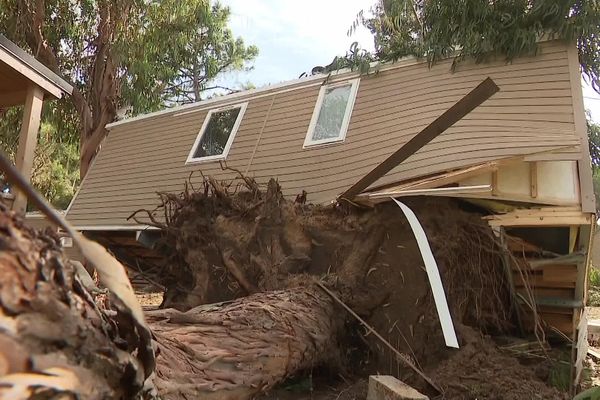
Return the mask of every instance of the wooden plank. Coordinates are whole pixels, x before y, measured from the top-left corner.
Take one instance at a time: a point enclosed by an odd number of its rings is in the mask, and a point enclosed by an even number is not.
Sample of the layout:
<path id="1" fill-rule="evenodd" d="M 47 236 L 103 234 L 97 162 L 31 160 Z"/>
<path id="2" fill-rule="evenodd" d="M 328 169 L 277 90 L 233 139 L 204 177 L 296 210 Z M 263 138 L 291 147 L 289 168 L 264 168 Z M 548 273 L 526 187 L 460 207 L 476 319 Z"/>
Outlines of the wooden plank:
<path id="1" fill-rule="evenodd" d="M 16 71 L 17 71 L 29 80 L 30 82 L 41 90 L 43 89 L 49 94 L 58 99 L 62 98 L 63 90 L 38 72 L 4 49 L 0 47 L 0 61 L 6 64 Z"/>
<path id="2" fill-rule="evenodd" d="M 546 288 L 536 287 L 531 289 L 535 297 L 552 297 L 564 299 L 566 300 L 574 298 L 574 288 Z M 516 288 L 517 294 L 526 295 L 524 288 Z"/>
<path id="3" fill-rule="evenodd" d="M 491 181 L 492 189 L 492 194 L 493 196 L 497 196 L 499 192 L 498 187 L 498 170 L 493 170 L 495 171 L 492 171 Z"/>
<path id="4" fill-rule="evenodd" d="M 506 243 L 509 250 L 513 252 L 521 253 L 526 252 L 524 253 L 532 252 L 536 253 L 540 253 L 544 250 L 538 246 L 528 242 L 521 238 L 514 236 L 506 235 Z"/>
<path id="5" fill-rule="evenodd" d="M 569 252 L 572 253 L 575 251 L 575 246 L 577 241 L 579 230 L 579 226 L 572 226 L 570 227 L 569 238 Z"/>
<path id="6" fill-rule="evenodd" d="M 554 327 L 556 329 L 571 338 L 573 332 L 572 321 L 572 315 L 546 313 L 544 314 L 538 313 L 539 317 L 542 322 L 546 327 L 547 331 L 551 331 L 550 327 Z M 529 328 L 529 330 L 533 330 L 533 318 L 531 313 L 523 313 L 523 319 L 525 326 Z"/>
<path id="7" fill-rule="evenodd" d="M 516 209 L 509 213 L 505 214 L 505 216 L 513 216 L 517 217 L 522 216 L 565 216 L 578 215 L 582 214 L 581 209 L 574 209 L 570 206 L 568 207 L 555 207 L 533 208 L 526 208 Z"/>
<path id="8" fill-rule="evenodd" d="M 400 184 L 396 183 L 380 186 L 375 189 L 371 190 L 360 195 L 379 193 L 383 191 L 396 191 L 412 189 L 426 189 L 439 187 L 457 182 L 464 179 L 482 174 L 497 168 L 500 163 L 505 164 L 522 160 L 522 156 L 507 159 L 489 162 L 484 163 L 465 168 L 443 172 L 443 173 L 407 181 Z"/>
<path id="9" fill-rule="evenodd" d="M 589 347 L 586 353 L 595 358 L 597 359 L 595 360 L 600 360 L 600 351 L 598 351 L 591 347 Z"/>
<path id="10" fill-rule="evenodd" d="M 529 163 L 530 171 L 530 194 L 532 198 L 536 198 L 538 195 L 537 174 L 537 162 L 535 161 Z"/>
<path id="11" fill-rule="evenodd" d="M 575 288 L 575 282 L 568 281 L 564 280 L 557 280 L 551 281 L 545 280 L 541 274 L 527 274 L 526 279 L 529 285 L 529 286 L 539 288 L 537 287 L 552 288 Z M 521 277 L 520 274 L 513 273 L 513 278 L 515 282 L 515 286 L 520 287 L 526 286 Z"/>
<path id="12" fill-rule="evenodd" d="M 572 383 L 573 390 L 579 385 L 584 367 L 585 367 L 584 362 L 589 350 L 588 351 L 587 328 L 587 313 L 584 308 L 577 329 L 576 353 L 574 369 L 574 379 Z"/>
<path id="13" fill-rule="evenodd" d="M 539 312 L 544 315 L 556 314 L 561 315 L 565 315 L 571 318 L 573 313 L 573 309 L 579 309 L 582 307 L 581 303 L 578 303 L 572 299 L 569 306 L 564 305 L 556 306 L 548 306 L 543 304 L 537 303 Z M 568 304 L 566 300 L 564 304 Z"/>
<path id="14" fill-rule="evenodd" d="M 543 269 L 542 274 L 543 280 L 547 282 L 570 282 L 575 283 L 577 279 L 577 268 L 574 264 L 573 266 L 567 266 L 547 268 Z"/>
<path id="15" fill-rule="evenodd" d="M 575 265 L 585 260 L 585 254 L 579 253 L 573 253 L 553 258 L 543 259 L 528 259 L 527 261 L 529 265 L 532 269 L 540 269 L 544 267 L 553 266 L 559 266 L 567 264 Z"/>
<path id="16" fill-rule="evenodd" d="M 531 227 L 554 226 L 559 226 L 582 225 L 590 224 L 591 218 L 590 214 L 585 214 L 581 213 L 580 215 L 564 216 L 554 217 L 550 216 L 528 217 L 505 217 L 490 219 L 488 222 L 490 226 L 495 227 L 501 226 L 518 227 Z"/>
<path id="17" fill-rule="evenodd" d="M 580 309 L 584 307 L 583 303 L 580 301 L 572 299 L 568 299 L 553 297 L 535 297 L 535 303 L 543 308 L 540 308 L 546 312 L 556 312 L 560 313 L 566 309 L 571 309 L 566 311 L 567 315 L 573 313 L 572 309 L 576 308 Z"/>
<path id="18" fill-rule="evenodd" d="M 461 186 L 440 188 L 422 189 L 411 189 L 395 191 L 372 193 L 364 193 L 356 196 L 354 200 L 359 201 L 362 199 L 371 200 L 379 200 L 383 199 L 387 200 L 391 197 L 399 197 L 423 195 L 426 196 L 446 196 L 451 195 L 460 196 L 465 195 L 467 198 L 469 194 L 476 193 L 483 193 L 491 191 L 491 185 L 476 185 L 474 186 Z"/>
<path id="19" fill-rule="evenodd" d="M 346 199 L 351 200 L 358 194 L 367 188 L 377 180 L 438 136 L 448 128 L 461 119 L 489 98 L 500 89 L 498 87 L 491 78 L 487 78 L 474 89 L 420 132 L 411 139 L 398 150 L 338 197 L 341 199 Z"/>
<path id="20" fill-rule="evenodd" d="M 38 133 L 44 96 L 43 90 L 37 86 L 33 85 L 28 88 L 25 105 L 23 119 L 19 136 L 19 141 L 16 160 L 16 165 L 17 169 L 23 176 L 27 182 L 30 182 L 36 145 L 37 145 Z M 13 208 L 17 212 L 25 212 L 27 203 L 26 197 L 21 191 L 17 190 Z"/>

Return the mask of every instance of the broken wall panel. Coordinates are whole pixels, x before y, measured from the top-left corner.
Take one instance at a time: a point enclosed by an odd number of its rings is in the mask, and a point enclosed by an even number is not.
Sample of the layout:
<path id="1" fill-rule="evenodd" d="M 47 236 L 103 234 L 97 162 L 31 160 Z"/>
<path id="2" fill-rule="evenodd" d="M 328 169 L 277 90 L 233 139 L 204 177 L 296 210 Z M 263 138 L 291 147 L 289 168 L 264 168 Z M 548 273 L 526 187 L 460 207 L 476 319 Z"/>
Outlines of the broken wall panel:
<path id="1" fill-rule="evenodd" d="M 538 162 L 517 162 L 501 166 L 497 170 L 495 179 L 492 172 L 467 178 L 458 182 L 459 186 L 494 184 L 494 193 L 477 196 L 481 198 L 498 199 L 543 204 L 570 205 L 580 205 L 579 184 L 579 178 L 577 172 L 577 163 L 573 161 L 536 161 Z M 532 165 L 535 163 L 535 168 L 532 172 Z M 536 190 L 531 190 L 534 185 Z"/>

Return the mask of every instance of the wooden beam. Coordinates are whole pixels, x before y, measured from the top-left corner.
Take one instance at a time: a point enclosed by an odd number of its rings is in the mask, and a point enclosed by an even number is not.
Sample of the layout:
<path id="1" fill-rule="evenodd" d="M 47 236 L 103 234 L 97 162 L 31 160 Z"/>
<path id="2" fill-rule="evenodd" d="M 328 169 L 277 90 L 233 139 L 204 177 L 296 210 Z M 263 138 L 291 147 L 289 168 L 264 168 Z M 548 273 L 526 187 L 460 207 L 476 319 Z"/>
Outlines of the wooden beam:
<path id="1" fill-rule="evenodd" d="M 575 226 L 570 226 L 569 237 L 569 253 L 573 253 L 575 250 L 575 246 L 577 241 L 579 230 L 579 226 L 573 225 Z"/>
<path id="2" fill-rule="evenodd" d="M 22 75 L 30 81 L 32 85 L 35 85 L 42 89 L 54 97 L 58 99 L 62 98 L 63 90 L 54 83 L 50 81 L 29 66 L 24 63 L 12 54 L 4 49 L 0 48 L 0 62 L 4 63 Z"/>
<path id="3" fill-rule="evenodd" d="M 530 173 L 530 194 L 532 198 L 537 198 L 538 194 L 537 172 L 537 163 L 538 162 L 534 161 L 529 163 Z"/>
<path id="4" fill-rule="evenodd" d="M 492 194 L 493 196 L 497 196 L 499 194 L 498 185 L 498 170 L 496 169 L 492 171 L 491 182 L 492 190 Z"/>
<path id="5" fill-rule="evenodd" d="M 31 174 L 39 127 L 44 95 L 43 90 L 38 86 L 33 85 L 28 88 L 25 105 L 23 119 L 19 138 L 19 142 L 16 160 L 16 168 L 23 176 L 28 183 L 31 178 Z M 26 196 L 21 191 L 17 190 L 15 200 L 13 204 L 13 210 L 25 213 L 27 202 Z"/>
<path id="6" fill-rule="evenodd" d="M 520 217 L 498 218 L 490 219 L 488 222 L 491 227 L 503 226 L 512 227 L 533 227 L 552 226 L 557 227 L 575 225 L 588 225 L 592 219 L 591 214 L 581 213 L 580 215 L 564 216 L 526 216 Z"/>
<path id="7" fill-rule="evenodd" d="M 25 101 L 27 92 L 25 91 L 16 91 L 12 92 L 8 92 L 0 93 L 0 107 L 9 107 L 18 105 L 22 105 Z"/>
<path id="8" fill-rule="evenodd" d="M 368 173 L 356 183 L 339 196 L 338 199 L 352 200 L 357 195 L 366 189 L 384 175 L 434 139 L 489 98 L 494 94 L 499 91 L 499 87 L 488 77 L 474 89 L 465 96 L 410 140 L 394 153 Z"/>
<path id="9" fill-rule="evenodd" d="M 523 156 L 516 156 L 479 164 L 464 168 L 444 172 L 407 181 L 394 183 L 373 188 L 368 191 L 362 193 L 356 197 L 385 192 L 405 190 L 424 189 L 436 188 L 455 183 L 471 177 L 484 174 L 497 169 L 501 166 L 508 165 L 518 162 L 523 161 Z"/>
<path id="10" fill-rule="evenodd" d="M 400 190 L 385 192 L 379 192 L 371 194 L 366 193 L 358 195 L 355 200 L 359 201 L 360 199 L 375 200 L 390 200 L 390 197 L 399 197 L 423 195 L 436 196 L 445 196 L 452 195 L 469 197 L 469 194 L 476 193 L 486 193 L 491 191 L 491 185 L 476 185 L 474 186 L 461 186 L 424 189 L 416 189 Z"/>

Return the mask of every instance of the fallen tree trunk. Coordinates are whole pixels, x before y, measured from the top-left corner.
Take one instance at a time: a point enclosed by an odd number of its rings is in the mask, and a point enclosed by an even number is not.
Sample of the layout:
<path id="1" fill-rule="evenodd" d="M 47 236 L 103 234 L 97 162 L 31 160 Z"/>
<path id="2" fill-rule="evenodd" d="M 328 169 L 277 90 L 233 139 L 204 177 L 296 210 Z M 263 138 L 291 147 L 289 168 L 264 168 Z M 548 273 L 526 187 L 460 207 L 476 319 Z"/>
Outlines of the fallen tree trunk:
<path id="1" fill-rule="evenodd" d="M 226 303 L 202 306 L 183 312 L 171 309 L 152 312 L 148 316 L 159 345 L 158 362 L 155 383 L 159 393 L 166 398 L 194 398 L 216 400 L 238 400 L 249 399 L 297 372 L 337 358 L 337 333 L 342 323 L 341 318 L 335 314 L 332 299 L 316 286 L 310 286 L 257 294 Z"/>
<path id="2" fill-rule="evenodd" d="M 83 398 L 167 398 L 250 399 L 299 372 L 339 358 L 338 334 L 342 337 L 343 313 L 335 310 L 332 299 L 312 283 L 316 277 L 325 277 L 337 296 L 359 314 L 369 317 L 370 328 L 385 332 L 410 362 L 400 362 L 397 349 L 391 353 L 376 343 L 370 348 L 377 353 L 377 364 L 352 366 L 378 372 L 390 354 L 389 368 L 414 364 L 406 352 L 421 360 L 443 343 L 421 263 L 412 233 L 405 228 L 397 209 L 380 208 L 372 211 L 325 210 L 286 202 L 276 181 L 271 181 L 265 194 L 253 189 L 230 196 L 221 185 L 209 180 L 213 192 L 187 192 L 181 197 L 167 195 L 166 209 L 173 210 L 163 245 L 172 250 L 166 274 L 172 285 L 165 302 L 188 312 L 171 309 L 155 311 L 149 316 L 157 347 L 156 369 L 147 381 L 143 379 L 153 367 L 144 370 L 138 359 L 144 344 L 129 314 L 101 309 L 75 276 L 73 268 L 64 264 L 57 240 L 25 228 L 9 213 L 0 210 L 0 301 L 0 350 L 0 395 L 6 389 L 34 395 L 42 388 L 51 392 L 75 392 Z M 476 215 L 461 223 L 457 206 L 436 207 L 437 221 L 444 220 L 444 230 L 465 241 L 446 241 L 451 236 L 437 230 L 448 281 L 458 321 L 491 309 L 493 317 L 504 310 L 501 285 L 495 278 L 502 275 L 490 233 L 477 228 L 481 222 Z M 233 292 L 222 291 L 223 271 L 234 279 Z M 199 306 L 216 292 L 228 302 Z M 479 307 L 463 308 L 471 297 Z M 480 240 L 479 246 L 469 246 L 471 236 Z M 487 240 L 489 250 L 480 244 Z"/>
<path id="3" fill-rule="evenodd" d="M 278 291 L 261 293 L 224 303 L 200 306 L 185 312 L 172 309 L 154 311 L 147 316 L 156 341 L 157 365 L 153 375 L 145 383 L 143 371 L 136 358 L 140 341 L 133 322 L 118 311 L 98 309 L 97 302 L 80 281 L 75 268 L 63 259 L 57 239 L 25 227 L 14 215 L 0 209 L 0 366 L 0 398 L 18 399 L 72 393 L 84 399 L 151 398 L 156 395 L 166 399 L 200 398 L 205 399 L 249 399 L 300 371 L 337 358 L 336 338 L 344 319 L 335 313 L 332 299 L 319 288 L 311 284 Z"/>

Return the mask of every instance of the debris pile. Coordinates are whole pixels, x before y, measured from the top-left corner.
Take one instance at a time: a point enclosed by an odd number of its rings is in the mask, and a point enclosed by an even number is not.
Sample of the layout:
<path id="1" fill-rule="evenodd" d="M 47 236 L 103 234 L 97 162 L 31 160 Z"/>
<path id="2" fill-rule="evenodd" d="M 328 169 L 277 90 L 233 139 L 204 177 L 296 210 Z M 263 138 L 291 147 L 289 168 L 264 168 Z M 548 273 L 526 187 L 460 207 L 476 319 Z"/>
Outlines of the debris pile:
<path id="1" fill-rule="evenodd" d="M 264 191 L 252 180 L 241 176 L 238 186 L 206 178 L 198 190 L 190 186 L 181 195 L 161 194 L 161 219 L 156 211 L 139 211 L 132 219 L 146 213 L 164 233 L 155 246 L 165 254 L 164 270 L 151 278 L 167 288 L 161 309 L 146 312 L 156 351 L 156 366 L 149 370 L 138 358 L 142 344 L 129 314 L 119 312 L 118 299 L 108 301 L 104 310 L 93 299 L 103 293 L 88 293 L 72 267 L 63 260 L 56 239 L 24 227 L 12 213 L 0 209 L 0 242 L 3 248 L 0 279 L 0 324 L 14 330 L 0 330 L 0 339 L 11 344 L 0 348 L 0 360 L 9 360 L 10 369 L 0 370 L 2 389 L 77 393 L 84 398 L 167 398 L 250 399 L 262 394 L 270 398 L 307 398 L 307 390 L 316 399 L 365 398 L 365 377 L 378 373 L 394 376 L 434 398 L 445 393 L 446 398 L 481 398 L 492 394 L 491 388 L 506 385 L 516 397 L 529 398 L 532 393 L 543 393 L 545 398 L 564 398 L 512 358 L 499 352 L 479 333 L 506 333 L 513 329 L 508 286 L 496 239 L 474 206 L 448 199 L 415 199 L 407 203 L 422 221 L 437 260 L 462 350 L 446 349 L 423 263 L 414 236 L 396 205 L 383 203 L 370 210 L 353 206 L 321 207 L 286 200 L 273 179 Z M 7 380 L 13 373 L 53 374 L 62 384 L 46 385 L 14 384 Z M 23 359 L 18 370 L 12 368 L 15 348 Z M 300 390 L 293 395 L 290 382 L 299 382 Z"/>
<path id="2" fill-rule="evenodd" d="M 151 277 L 167 288 L 162 307 L 184 311 L 202 304 L 233 300 L 255 293 L 311 287 L 316 278 L 333 290 L 342 301 L 367 321 L 369 328 L 365 328 L 350 315 L 337 308 L 345 317 L 343 329 L 336 333 L 338 346 L 329 347 L 328 366 L 334 377 L 340 372 L 355 377 L 375 373 L 392 374 L 429 393 L 436 393 L 405 362 L 370 333 L 370 328 L 380 333 L 413 365 L 424 371 L 433 371 L 440 362 L 454 353 L 445 347 L 428 280 L 414 236 L 400 210 L 392 203 L 383 203 L 372 209 L 351 206 L 325 207 L 303 204 L 301 195 L 293 202 L 284 198 L 277 182 L 272 179 L 264 191 L 251 179 L 240 175 L 239 181 L 223 183 L 207 177 L 198 189 L 189 184 L 180 195 L 160 193 L 161 203 L 156 210 L 141 211 L 133 215 L 134 220 L 149 215 L 164 234 L 155 247 L 166 256 L 165 268 L 160 275 Z M 482 213 L 475 207 L 452 199 L 436 198 L 419 198 L 406 202 L 416 213 L 426 231 L 439 267 L 455 323 L 471 326 L 484 333 L 505 333 L 513 329 L 507 282 L 500 255 L 500 247 L 490 228 L 481 219 Z M 312 367 L 323 366 L 322 359 L 313 359 Z"/>

